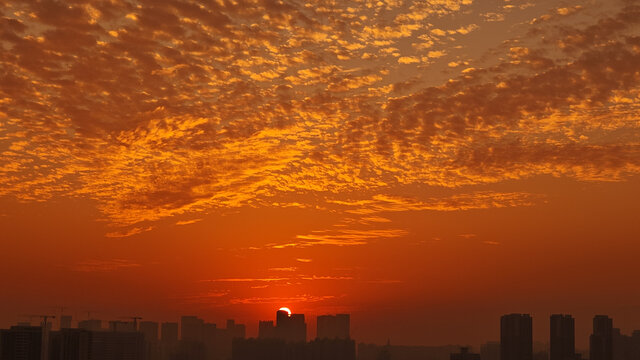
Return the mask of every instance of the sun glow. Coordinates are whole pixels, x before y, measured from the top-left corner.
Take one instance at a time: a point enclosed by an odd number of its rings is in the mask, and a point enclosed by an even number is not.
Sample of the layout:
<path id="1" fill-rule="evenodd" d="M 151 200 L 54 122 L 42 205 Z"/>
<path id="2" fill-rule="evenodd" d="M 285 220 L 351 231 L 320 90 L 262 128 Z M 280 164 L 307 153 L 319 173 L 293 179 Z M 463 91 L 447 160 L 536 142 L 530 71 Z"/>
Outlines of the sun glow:
<path id="1" fill-rule="evenodd" d="M 291 311 L 288 307 L 282 307 L 277 311 L 284 311 L 288 313 L 288 316 L 291 316 L 292 312 Z"/>

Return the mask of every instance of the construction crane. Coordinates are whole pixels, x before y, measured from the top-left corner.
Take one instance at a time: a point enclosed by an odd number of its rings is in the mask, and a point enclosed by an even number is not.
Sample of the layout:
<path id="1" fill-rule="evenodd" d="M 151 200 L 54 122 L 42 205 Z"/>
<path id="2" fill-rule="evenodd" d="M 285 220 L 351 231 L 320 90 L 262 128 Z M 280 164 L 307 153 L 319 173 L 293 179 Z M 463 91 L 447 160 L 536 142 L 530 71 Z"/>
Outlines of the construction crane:
<path id="1" fill-rule="evenodd" d="M 61 330 L 63 325 L 62 323 L 64 315 L 64 310 L 67 308 L 63 306 L 60 306 L 59 309 L 60 311 L 59 326 Z"/>
<path id="2" fill-rule="evenodd" d="M 132 316 L 128 317 L 120 317 L 123 319 L 129 319 L 133 320 L 133 324 L 135 332 L 136 331 L 138 331 L 138 320 L 141 320 L 142 318 L 143 317 L 135 316 Z"/>
<path id="3" fill-rule="evenodd" d="M 31 314 L 27 315 L 23 315 L 21 316 L 28 317 L 31 319 L 35 317 L 43 319 L 42 320 L 41 325 L 46 329 L 48 329 L 47 324 L 48 326 L 48 319 L 54 319 L 57 317 L 54 315 L 34 315 Z"/>

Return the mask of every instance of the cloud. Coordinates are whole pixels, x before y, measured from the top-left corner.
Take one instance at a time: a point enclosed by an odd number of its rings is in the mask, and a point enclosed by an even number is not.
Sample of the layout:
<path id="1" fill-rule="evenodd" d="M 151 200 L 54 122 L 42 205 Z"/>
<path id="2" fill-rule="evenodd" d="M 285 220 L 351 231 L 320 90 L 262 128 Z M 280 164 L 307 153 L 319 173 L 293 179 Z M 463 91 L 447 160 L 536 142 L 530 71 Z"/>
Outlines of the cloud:
<path id="1" fill-rule="evenodd" d="M 638 172 L 637 139 L 638 127 L 630 122 L 617 127 L 632 135 L 624 145 L 606 138 L 613 127 L 596 129 L 596 119 L 604 114 L 613 120 L 627 116 L 616 99 L 623 92 L 637 110 L 637 89 L 640 84 L 637 76 L 640 53 L 637 46 L 638 38 L 634 34 L 638 27 L 638 6 L 628 6 L 615 16 L 605 18 L 586 28 L 563 27 L 560 31 L 542 27 L 539 31 L 547 32 L 549 39 L 535 47 L 512 47 L 507 61 L 487 68 L 474 68 L 442 85 L 421 90 L 407 96 L 390 99 L 386 105 L 387 114 L 375 120 L 378 149 L 386 158 L 407 159 L 395 168 L 406 170 L 401 181 L 410 183 L 422 180 L 434 185 L 449 186 L 495 182 L 543 174 L 595 181 L 610 180 L 619 181 Z M 553 42 L 553 37 L 570 59 L 554 56 L 544 47 Z M 425 171 L 418 164 L 429 164 L 438 171 Z M 574 133 L 584 133 L 583 137 L 573 137 Z"/>
<path id="2" fill-rule="evenodd" d="M 474 234 L 461 234 L 457 236 L 467 239 L 470 239 L 475 237 L 478 235 Z"/>
<path id="3" fill-rule="evenodd" d="M 111 238 L 116 238 L 127 237 L 135 235 L 144 232 L 150 231 L 154 228 L 150 226 L 151 227 L 137 227 L 131 228 L 127 230 L 117 231 L 106 233 L 105 236 Z"/>
<path id="4" fill-rule="evenodd" d="M 285 277 L 270 277 L 268 278 L 222 278 L 218 279 L 202 280 L 205 282 L 275 282 L 289 280 L 289 278 Z"/>
<path id="5" fill-rule="evenodd" d="M 292 272 L 297 270 L 297 268 L 295 267 L 277 267 L 273 268 L 269 268 L 270 271 L 275 271 Z"/>
<path id="6" fill-rule="evenodd" d="M 107 272 L 123 270 L 142 266 L 141 264 L 133 262 L 129 260 L 123 259 L 111 259 L 105 260 L 94 259 L 90 260 L 86 260 L 78 263 L 74 266 L 72 268 L 73 271 L 84 272 Z"/>
<path id="7" fill-rule="evenodd" d="M 292 274 L 288 276 L 259 278 L 224 278 L 203 280 L 200 282 L 223 283 L 289 283 L 303 281 L 332 281 L 355 280 L 355 278 L 351 276 L 316 275 Z M 284 270 L 290 272 L 297 271 L 294 267 L 293 270 Z M 273 271 L 275 269 L 269 269 Z"/>
<path id="8" fill-rule="evenodd" d="M 258 297 L 236 298 L 230 300 L 230 304 L 288 304 L 307 303 L 311 303 L 320 302 L 337 298 L 339 296 L 333 295 L 311 295 L 305 294 L 303 295 L 294 296 L 288 297 Z"/>
<path id="9" fill-rule="evenodd" d="M 421 200 L 403 197 L 384 195 L 375 195 L 372 199 L 354 200 L 333 200 L 332 203 L 346 207 L 345 212 L 350 213 L 364 215 L 386 212 L 417 211 L 462 211 L 467 210 L 524 206 L 531 206 L 543 201 L 544 196 L 537 194 L 512 192 L 510 193 L 501 193 L 488 191 L 465 194 L 460 194 L 447 197 Z"/>
<path id="10" fill-rule="evenodd" d="M 420 61 L 420 59 L 416 57 L 412 57 L 404 56 L 398 58 L 398 63 L 405 64 L 419 63 Z"/>
<path id="11" fill-rule="evenodd" d="M 196 223 L 202 221 L 202 219 L 194 219 L 190 220 L 184 220 L 176 222 L 176 225 L 186 225 Z"/>
<path id="12" fill-rule="evenodd" d="M 361 222 L 366 224 L 369 223 L 388 223 L 392 222 L 391 220 L 383 217 L 377 216 L 370 216 L 368 217 L 362 217 L 360 220 Z"/>
<path id="13" fill-rule="evenodd" d="M 186 303 L 203 304 L 211 304 L 216 302 L 223 298 L 228 297 L 230 293 L 229 291 L 210 291 L 200 294 L 192 295 L 183 297 L 183 299 Z"/>
<path id="14" fill-rule="evenodd" d="M 640 172 L 638 111 L 640 78 L 639 6 L 629 2 L 601 2 L 608 9 L 599 14 L 576 6 L 553 9 L 548 20 L 514 24 L 507 14 L 528 9 L 526 3 L 487 6 L 480 15 L 472 1 L 382 2 L 363 7 L 349 1 L 333 3 L 263 2 L 244 7 L 218 1 L 201 6 L 190 1 L 155 1 L 134 5 L 128 2 L 70 3 L 60 2 L 10 1 L 0 7 L 0 62 L 6 71 L 0 77 L 0 196 L 26 201 L 45 201 L 61 197 L 81 197 L 94 201 L 104 220 L 119 228 L 107 237 L 125 237 L 151 230 L 154 222 L 172 218 L 177 225 L 192 223 L 203 214 L 244 207 L 293 206 L 303 208 L 343 207 L 346 212 L 364 215 L 387 211 L 431 210 L 444 211 L 535 205 L 540 197 L 525 193 L 471 193 L 463 187 L 548 175 L 583 181 L 623 181 Z M 384 232 L 357 231 L 301 234 L 294 242 L 277 246 L 358 245 L 374 239 L 405 236 L 401 229 Z M 391 195 L 409 184 L 457 189 L 459 194 L 450 198 L 398 199 Z M 473 51 L 472 38 L 490 25 L 502 30 L 502 44 L 482 55 Z M 335 203 L 354 194 L 380 194 L 361 205 Z M 443 19 L 461 19 L 454 27 L 442 27 Z"/>
<path id="15" fill-rule="evenodd" d="M 328 245 L 339 246 L 349 246 L 364 245 L 373 240 L 378 239 L 402 237 L 408 234 L 407 231 L 400 229 L 365 229 L 363 230 L 349 229 L 343 230 L 320 230 L 314 231 L 310 234 L 296 235 L 296 241 L 288 243 L 271 245 L 277 249 L 293 247 L 296 248 L 302 248 L 314 246 Z"/>

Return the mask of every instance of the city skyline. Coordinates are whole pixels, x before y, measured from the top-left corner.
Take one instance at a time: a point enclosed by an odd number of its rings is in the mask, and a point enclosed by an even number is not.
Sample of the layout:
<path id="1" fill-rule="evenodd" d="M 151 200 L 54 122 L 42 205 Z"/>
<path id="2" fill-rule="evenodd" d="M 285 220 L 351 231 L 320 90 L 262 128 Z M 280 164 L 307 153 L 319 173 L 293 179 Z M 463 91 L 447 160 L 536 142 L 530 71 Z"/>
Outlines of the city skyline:
<path id="1" fill-rule="evenodd" d="M 0 2 L 0 327 L 6 328 L 30 314 L 73 315 L 73 321 L 98 318 L 124 322 L 133 316 L 142 321 L 197 315 L 193 321 L 225 326 L 227 318 L 246 325 L 246 334 L 285 334 L 314 336 L 318 315 L 349 314 L 349 331 L 362 343 L 407 345 L 394 351 L 421 352 L 410 346 L 453 344 L 473 345 L 500 340 L 501 315 L 530 314 L 533 341 L 548 341 L 552 328 L 562 334 L 574 328 L 577 349 L 601 346 L 593 355 L 608 360 L 608 332 L 617 328 L 627 335 L 640 324 L 640 265 L 640 0 L 4 0 Z M 351 342 L 316 343 L 299 351 L 349 351 Z M 343 334 L 346 318 L 321 317 L 323 332 Z M 601 313 L 616 321 L 612 327 L 592 336 L 594 316 Z M 259 341 L 245 344 L 248 354 L 279 342 Z M 570 354 L 566 335 L 557 336 L 558 354 Z M 459 358 L 476 358 L 477 350 L 453 349 Z M 285 306 L 294 312 L 289 317 L 273 318 L 274 310 Z M 527 324 L 513 317 L 503 325 Z"/>
<path id="2" fill-rule="evenodd" d="M 318 317 L 317 336 L 308 336 L 305 314 L 296 314 L 285 306 L 275 310 L 275 320 L 260 321 L 260 333 L 256 338 L 246 334 L 246 326 L 228 318 L 224 327 L 209 323 L 195 315 L 183 315 L 178 322 L 165 322 L 143 321 L 141 316 L 129 317 L 127 321 L 80 320 L 74 327 L 68 315 L 61 318 L 59 327 L 53 326 L 53 315 L 31 315 L 42 319 L 40 327 L 22 323 L 0 330 L 0 360 L 65 360 L 104 359 L 157 360 L 170 359 L 193 360 L 275 360 L 280 359 L 303 360 L 369 360 L 392 359 L 418 360 L 427 358 L 433 360 L 583 360 L 636 360 L 640 355 L 640 329 L 626 335 L 615 327 L 613 319 L 605 315 L 595 315 L 592 320 L 593 327 L 588 350 L 575 348 L 575 319 L 569 314 L 550 314 L 549 342 L 544 343 L 534 342 L 532 331 L 533 319 L 530 314 L 513 313 L 500 316 L 500 341 L 487 341 L 479 346 L 459 345 L 412 346 L 393 344 L 388 339 L 385 345 L 360 342 L 350 335 L 350 314 L 326 314 Z"/>
<path id="3" fill-rule="evenodd" d="M 31 320 L 17 322 L 10 326 L 20 326 L 43 327 L 45 316 L 49 330 L 60 330 L 66 328 L 76 328 L 94 331 L 109 331 L 124 332 L 139 331 L 147 334 L 150 328 L 159 339 L 166 338 L 178 340 L 201 341 L 208 327 L 230 331 L 238 338 L 270 339 L 275 338 L 291 342 L 308 341 L 325 338 L 358 339 L 351 331 L 351 314 L 320 314 L 314 317 L 293 313 L 287 306 L 276 309 L 274 318 L 254 320 L 242 323 L 228 317 L 219 322 L 211 322 L 197 315 L 182 315 L 174 319 L 150 320 L 140 316 L 100 319 L 96 317 L 77 319 L 70 315 L 24 315 L 19 317 Z M 401 340 L 393 345 L 400 346 L 468 346 L 479 353 L 483 346 L 490 344 L 502 344 L 505 354 L 499 358 L 525 360 L 544 349 L 550 360 L 564 359 L 575 360 L 573 356 L 577 354 L 587 355 L 586 359 L 609 360 L 613 344 L 605 340 L 615 335 L 637 336 L 640 332 L 640 324 L 636 324 L 629 331 L 620 329 L 610 316 L 598 314 L 593 315 L 589 322 L 589 334 L 582 344 L 580 336 L 576 336 L 575 319 L 571 314 L 551 314 L 546 318 L 536 318 L 530 314 L 520 313 L 502 314 L 496 322 L 499 330 L 494 339 L 490 335 L 479 343 L 474 344 L 462 342 L 441 344 L 435 343 L 415 344 L 405 343 Z M 546 337 L 535 338 L 533 329 L 540 326 L 543 319 L 548 319 Z M 303 327 L 292 328 L 287 322 L 294 320 L 301 316 Z M 390 333 L 383 342 L 376 345 L 390 344 L 394 334 Z M 302 337 L 296 335 L 291 332 L 302 332 Z M 317 318 L 324 318 L 322 323 L 317 322 Z M 376 342 L 358 341 L 363 344 Z M 333 335 L 323 337 L 320 333 Z M 526 354 L 519 353 L 523 348 Z M 592 357 L 587 357 L 591 351 Z M 593 351 L 601 355 L 594 355 Z"/>

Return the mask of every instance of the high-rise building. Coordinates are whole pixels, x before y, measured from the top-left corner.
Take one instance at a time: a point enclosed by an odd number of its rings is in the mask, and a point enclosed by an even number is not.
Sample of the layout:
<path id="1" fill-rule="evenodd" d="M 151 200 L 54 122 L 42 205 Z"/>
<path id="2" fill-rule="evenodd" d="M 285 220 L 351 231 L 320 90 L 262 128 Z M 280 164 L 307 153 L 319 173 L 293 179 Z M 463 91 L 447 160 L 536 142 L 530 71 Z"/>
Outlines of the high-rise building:
<path id="1" fill-rule="evenodd" d="M 278 310 L 276 313 L 276 328 L 280 328 L 282 327 L 289 322 L 289 320 L 292 314 L 291 313 L 284 310 Z"/>
<path id="2" fill-rule="evenodd" d="M 180 338 L 183 340 L 192 341 L 196 341 L 201 342 L 203 339 L 204 324 L 204 320 L 201 319 L 195 316 L 181 316 L 181 333 Z"/>
<path id="3" fill-rule="evenodd" d="M 481 360 L 481 355 L 476 353 L 473 353 L 469 352 L 469 348 L 467 347 L 460 347 L 460 352 L 456 353 L 451 353 L 450 356 L 450 360 Z"/>
<path id="4" fill-rule="evenodd" d="M 590 360 L 613 360 L 613 346 L 612 342 L 613 332 L 613 323 L 612 319 L 604 315 L 596 315 L 593 320 L 593 333 L 590 337 Z"/>
<path id="5" fill-rule="evenodd" d="M 87 319 L 89 320 L 84 320 L 79 322 L 78 324 L 78 328 L 91 331 L 98 331 L 102 330 L 102 321 L 97 319 Z"/>
<path id="6" fill-rule="evenodd" d="M 258 338 L 263 339 L 277 338 L 276 333 L 274 323 L 273 321 L 259 321 L 258 336 Z"/>
<path id="7" fill-rule="evenodd" d="M 482 360 L 500 360 L 500 342 L 492 341 L 493 342 L 488 342 L 481 345 L 480 355 Z"/>
<path id="8" fill-rule="evenodd" d="M 632 358 L 635 359 L 640 359 L 640 330 L 633 330 L 631 336 L 631 350 Z"/>
<path id="9" fill-rule="evenodd" d="M 13 326 L 8 330 L 3 330 L 0 334 L 0 359 L 23 360 L 41 360 L 42 342 L 43 335 L 41 326 Z"/>
<path id="10" fill-rule="evenodd" d="M 178 343 L 179 325 L 177 322 L 162 322 L 160 328 L 160 360 L 170 360 L 174 359 L 174 355 L 177 350 Z"/>
<path id="11" fill-rule="evenodd" d="M 203 326 L 203 341 L 206 343 L 213 343 L 217 335 L 219 329 L 218 329 L 216 324 L 214 323 L 204 323 Z"/>
<path id="12" fill-rule="evenodd" d="M 574 319 L 571 315 L 553 314 L 550 318 L 550 347 L 549 360 L 575 360 L 575 324 Z"/>
<path id="13" fill-rule="evenodd" d="M 204 323 L 203 328 L 203 341 L 205 352 L 205 359 L 215 359 L 217 354 L 220 352 L 216 343 L 217 339 L 219 336 L 219 330 L 215 323 Z"/>
<path id="14" fill-rule="evenodd" d="M 141 321 L 139 324 L 139 332 L 143 335 L 146 354 L 145 353 L 146 360 L 156 360 L 160 359 L 161 353 L 161 346 L 159 342 L 159 325 L 157 322 L 149 321 Z"/>
<path id="15" fill-rule="evenodd" d="M 451 354 L 459 351 L 461 347 L 452 345 L 440 346 L 412 346 L 392 345 L 388 340 L 386 345 L 379 345 L 359 343 L 357 351 L 358 356 L 358 360 L 387 360 L 391 359 L 416 360 L 448 360 Z"/>
<path id="16" fill-rule="evenodd" d="M 613 360 L 636 360 L 640 359 L 634 345 L 633 336 L 626 335 L 621 333 L 621 330 L 617 328 L 613 328 L 612 344 L 613 352 Z"/>
<path id="17" fill-rule="evenodd" d="M 305 321 L 305 317 L 304 314 L 292 314 L 290 320 L 291 318 L 292 330 L 292 334 L 291 341 L 297 341 L 306 342 L 307 338 L 307 325 Z"/>
<path id="18" fill-rule="evenodd" d="M 68 315 L 62 315 L 60 319 L 60 329 L 68 329 L 72 327 L 72 316 Z"/>
<path id="19" fill-rule="evenodd" d="M 245 326 L 242 324 L 236 324 L 235 320 L 230 319 L 226 321 L 226 328 L 219 328 L 216 330 L 214 348 L 214 354 L 216 359 L 225 359 L 231 357 L 233 339 L 243 339 L 245 336 Z"/>
<path id="20" fill-rule="evenodd" d="M 231 319 L 227 320 L 226 327 L 226 329 L 231 339 L 240 338 L 245 338 L 246 330 L 246 328 L 244 324 L 237 324 L 236 325 L 235 320 Z"/>
<path id="21" fill-rule="evenodd" d="M 177 343 L 178 339 L 178 323 L 172 322 L 163 322 L 161 325 L 161 341 L 168 344 Z"/>
<path id="22" fill-rule="evenodd" d="M 139 331 L 144 335 L 145 341 L 152 343 L 157 343 L 159 338 L 158 333 L 159 328 L 157 322 L 149 321 L 141 321 L 139 327 Z"/>
<path id="23" fill-rule="evenodd" d="M 332 339 L 336 338 L 345 339 L 350 339 L 350 314 L 338 314 L 336 315 L 322 315 L 317 317 L 317 338 L 321 339 L 324 338 Z"/>
<path id="24" fill-rule="evenodd" d="M 144 344 L 144 338 L 142 334 L 138 332 L 126 331 L 96 331 L 90 333 L 89 359 L 94 360 L 113 360 L 117 359 L 138 360 L 144 360 L 147 353 Z"/>
<path id="25" fill-rule="evenodd" d="M 500 345 L 501 349 L 500 360 L 533 360 L 532 319 L 529 314 L 509 314 L 501 316 L 501 332 Z"/>
<path id="26" fill-rule="evenodd" d="M 90 359 L 91 343 L 91 332 L 83 329 L 62 328 L 59 332 L 52 333 L 51 340 L 50 360 L 85 360 Z"/>
<path id="27" fill-rule="evenodd" d="M 277 310 L 276 316 L 275 337 L 290 342 L 306 342 L 306 334 L 307 332 L 304 314 L 292 314 L 287 311 Z"/>
<path id="28" fill-rule="evenodd" d="M 274 359 L 302 359 L 325 360 L 356 360 L 356 354 L 355 341 L 350 339 L 318 339 L 308 342 L 289 342 L 282 339 L 265 338 L 261 339 L 235 339 L 233 343 L 232 354 L 232 360 L 239 360 Z"/>
<path id="29" fill-rule="evenodd" d="M 134 332 L 136 331 L 134 322 L 121 321 L 117 320 L 115 321 L 109 321 L 109 330 L 117 332 Z"/>

